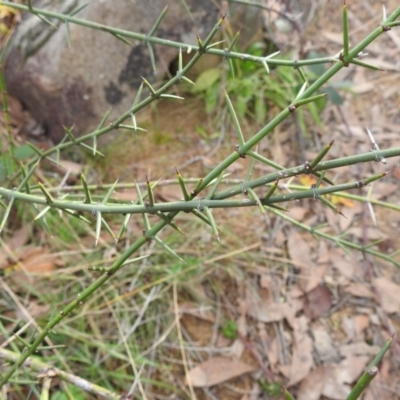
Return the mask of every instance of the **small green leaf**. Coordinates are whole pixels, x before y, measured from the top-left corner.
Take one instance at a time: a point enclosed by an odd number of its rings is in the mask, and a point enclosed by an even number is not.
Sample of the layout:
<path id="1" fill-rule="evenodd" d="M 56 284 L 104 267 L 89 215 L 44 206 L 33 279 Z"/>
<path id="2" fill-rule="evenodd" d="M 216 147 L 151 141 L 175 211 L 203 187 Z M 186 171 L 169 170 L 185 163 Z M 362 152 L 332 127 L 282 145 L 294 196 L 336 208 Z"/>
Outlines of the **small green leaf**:
<path id="1" fill-rule="evenodd" d="M 34 150 L 29 145 L 25 144 L 23 145 L 18 147 L 14 149 L 14 156 L 19 160 L 24 160 L 36 154 Z"/>
<path id="2" fill-rule="evenodd" d="M 79 388 L 71 384 L 65 384 L 68 386 L 68 390 L 75 400 L 83 400 L 86 398 L 84 392 Z M 55 393 L 51 395 L 51 400 L 70 400 L 70 395 L 69 395 L 63 391 L 56 391 Z"/>
<path id="3" fill-rule="evenodd" d="M 215 110 L 220 93 L 220 90 L 219 85 L 213 85 L 206 91 L 205 96 L 205 109 L 208 114 L 214 110 Z"/>
<path id="4" fill-rule="evenodd" d="M 199 93 L 205 91 L 211 87 L 220 79 L 221 75 L 221 73 L 220 68 L 210 68 L 201 73 L 196 80 L 195 83 L 196 86 L 193 89 L 194 93 Z"/>
<path id="5" fill-rule="evenodd" d="M 264 97 L 264 93 L 260 91 L 259 95 L 255 97 L 255 111 L 256 119 L 259 124 L 265 124 L 266 120 L 267 112 L 267 105 Z"/>
<path id="6" fill-rule="evenodd" d="M 280 394 L 281 390 L 281 385 L 278 383 L 273 382 L 273 383 L 266 382 L 264 379 L 260 379 L 259 382 L 260 385 L 263 390 L 270 396 L 276 396 Z"/>
<path id="7" fill-rule="evenodd" d="M 222 334 L 225 338 L 233 340 L 237 338 L 237 331 L 238 329 L 237 324 L 235 321 L 231 320 L 225 320 L 222 325 L 221 328 Z"/>
<path id="8" fill-rule="evenodd" d="M 337 105 L 341 105 L 345 102 L 344 101 L 342 97 L 338 92 L 336 89 L 331 86 L 328 86 L 323 90 L 327 93 L 328 97 L 333 104 Z"/>

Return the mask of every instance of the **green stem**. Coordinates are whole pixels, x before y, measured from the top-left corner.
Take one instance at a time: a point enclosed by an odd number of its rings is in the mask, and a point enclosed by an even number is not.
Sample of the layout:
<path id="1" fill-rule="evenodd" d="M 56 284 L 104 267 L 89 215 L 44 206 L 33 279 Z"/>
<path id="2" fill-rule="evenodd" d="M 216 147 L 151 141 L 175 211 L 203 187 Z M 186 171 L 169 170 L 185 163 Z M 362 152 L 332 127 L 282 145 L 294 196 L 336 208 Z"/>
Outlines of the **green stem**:
<path id="1" fill-rule="evenodd" d="M 112 27 L 71 16 L 62 14 L 52 11 L 45 10 L 33 7 L 32 12 L 36 14 L 83 26 L 97 30 L 109 32 L 114 35 L 118 35 L 124 37 L 134 39 L 148 43 L 157 44 L 169 47 L 178 48 L 187 48 L 191 50 L 198 51 L 200 46 L 190 45 L 184 43 L 155 37 Z M 216 55 L 221 57 L 239 59 L 243 61 L 251 61 L 263 64 L 265 57 L 254 56 L 244 53 L 228 51 L 222 49 L 208 48 L 205 52 L 209 54 Z M 268 65 L 299 67 L 299 66 L 320 64 L 332 62 L 332 57 L 324 57 L 308 60 L 290 60 L 268 59 Z M 21 4 L 14 3 L 7 1 L 0 1 L 0 5 L 11 7 L 23 11 L 30 11 L 29 7 Z"/>
<path id="2" fill-rule="evenodd" d="M 395 204 L 391 203 L 385 202 L 371 198 L 352 194 L 350 193 L 340 192 L 335 193 L 336 196 L 361 202 L 366 203 L 371 203 L 371 204 L 400 212 L 400 205 Z M 305 187 L 300 185 L 288 185 L 288 188 L 292 190 L 307 190 L 309 189 Z"/>
<path id="3" fill-rule="evenodd" d="M 269 211 L 294 225 L 312 234 L 323 238 L 333 242 L 342 248 L 345 247 L 349 248 L 372 255 L 387 261 L 395 265 L 400 268 L 400 262 L 394 260 L 391 256 L 371 249 L 372 248 L 362 246 L 357 244 L 352 241 L 348 241 L 328 234 L 313 228 L 294 219 L 276 209 L 269 207 L 268 210 Z"/>
<path id="4" fill-rule="evenodd" d="M 359 398 L 362 393 L 376 375 L 378 372 L 378 367 L 382 360 L 384 355 L 392 344 L 393 339 L 389 339 L 366 369 L 366 370 L 362 375 L 353 388 L 351 392 L 348 396 L 346 400 L 355 400 Z"/>
<path id="5" fill-rule="evenodd" d="M 61 210 L 69 210 L 92 213 L 94 211 L 104 214 L 140 214 L 177 211 L 191 211 L 198 207 L 198 200 L 193 199 L 183 202 L 156 203 L 152 206 L 148 205 L 111 203 L 103 202 L 95 205 L 79 201 L 71 201 L 63 199 L 55 199 L 45 190 L 48 195 L 43 197 L 15 190 L 0 187 L 0 195 L 9 198 L 13 201 L 18 200 L 42 205 Z M 265 205 L 314 197 L 314 195 L 322 195 L 349 190 L 366 186 L 371 178 L 365 180 L 315 189 L 310 189 L 278 196 L 273 196 L 263 200 Z M 350 165 L 368 161 L 373 161 L 378 157 L 388 158 L 400 155 L 400 148 L 382 150 L 320 163 L 315 169 L 320 171 L 328 170 L 342 166 Z M 222 192 L 214 194 L 212 200 L 207 198 L 202 200 L 202 205 L 212 208 L 245 207 L 254 206 L 256 202 L 248 200 L 224 200 L 242 193 L 243 189 L 242 183 Z M 308 173 L 303 165 L 267 175 L 245 183 L 245 189 L 253 189 L 281 179 Z M 372 177 L 379 180 L 386 173 Z M 108 189 L 110 193 L 116 185 L 116 182 Z M 42 192 L 45 187 L 41 186 Z"/>
<path id="6" fill-rule="evenodd" d="M 207 186 L 211 180 L 215 179 L 221 172 L 227 168 L 242 155 L 246 154 L 250 149 L 256 145 L 265 137 L 273 131 L 289 114 L 294 110 L 289 106 L 280 113 L 256 134 L 252 137 L 234 153 L 229 156 L 215 168 L 204 178 L 199 190 L 199 192 Z M 299 96 L 296 100 L 299 101 L 307 98 L 314 94 L 324 84 L 344 67 L 343 61 L 338 60 L 335 64 L 322 75 Z M 370 34 L 350 51 L 349 52 L 347 61 L 351 61 L 355 57 L 380 35 L 384 32 L 384 28 L 380 26 Z M 396 10 L 382 25 L 395 20 L 400 14 L 400 6 Z"/>
<path id="7" fill-rule="evenodd" d="M 2 377 L 0 381 L 0 388 L 9 381 L 12 376 L 30 355 L 32 355 L 43 340 L 49 333 L 65 316 L 69 314 L 106 282 L 111 276 L 121 268 L 126 260 L 135 252 L 147 242 L 146 237 L 141 237 L 134 242 L 114 263 L 106 273 L 99 278 L 88 287 L 73 301 L 66 307 L 55 317 L 49 321 L 44 330 L 40 333 L 27 351 L 23 352 L 19 358 L 15 363 Z M 213 38 L 223 22 L 223 18 L 221 18 L 204 41 L 203 45 L 205 50 L 209 46 Z M 167 221 L 161 220 L 151 229 L 146 233 L 148 237 L 153 237 L 167 225 Z M 199 51 L 188 64 L 186 68 L 190 65 L 190 68 L 203 54 Z M 170 221 L 176 216 L 177 212 L 167 214 Z M 131 114 L 127 112 L 125 118 Z M 81 140 L 76 138 L 76 141 Z M 174 80 L 173 78 L 169 83 Z"/>
<path id="8" fill-rule="evenodd" d="M 395 157 L 400 155 L 400 148 L 393 148 L 388 150 L 373 152 L 365 153 L 357 155 L 321 162 L 312 170 L 318 172 L 366 162 L 375 161 L 381 157 Z M 305 164 L 298 166 L 279 171 L 256 179 L 250 182 L 246 182 L 246 187 L 253 188 L 268 184 L 278 180 L 302 174 L 310 173 Z M 242 189 L 241 185 L 236 185 L 235 187 L 219 192 L 214 195 L 213 199 L 218 200 L 227 198 L 241 193 Z"/>

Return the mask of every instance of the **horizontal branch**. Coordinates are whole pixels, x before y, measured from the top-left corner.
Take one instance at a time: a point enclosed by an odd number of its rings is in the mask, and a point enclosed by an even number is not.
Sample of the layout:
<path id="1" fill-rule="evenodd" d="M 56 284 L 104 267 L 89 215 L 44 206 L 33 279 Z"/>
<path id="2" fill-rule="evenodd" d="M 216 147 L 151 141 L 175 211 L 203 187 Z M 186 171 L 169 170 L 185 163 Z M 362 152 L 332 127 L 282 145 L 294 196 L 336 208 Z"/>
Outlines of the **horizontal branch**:
<path id="1" fill-rule="evenodd" d="M 396 261 L 391 255 L 375 250 L 371 247 L 359 245 L 352 240 L 347 240 L 342 237 L 338 236 L 334 236 L 327 233 L 321 230 L 312 227 L 306 224 L 300 222 L 286 214 L 270 207 L 269 211 L 277 216 L 306 231 L 316 236 L 326 239 L 335 243 L 339 246 L 343 248 L 348 248 L 352 249 L 372 255 L 387 261 L 395 265 L 400 268 L 400 262 Z"/>
<path id="2" fill-rule="evenodd" d="M 328 194 L 346 191 L 366 186 L 366 181 L 357 181 L 349 183 L 319 188 L 312 188 L 282 195 L 271 196 L 266 200 L 261 198 L 260 200 L 240 199 L 233 200 L 217 199 L 195 199 L 188 201 L 184 201 L 160 203 L 156 203 L 152 206 L 147 204 L 139 205 L 111 203 L 86 204 L 82 201 L 73 201 L 65 200 L 65 196 L 62 200 L 53 199 L 50 203 L 47 196 L 38 196 L 4 188 L 0 188 L 0 195 L 10 198 L 11 201 L 20 200 L 29 203 L 38 204 L 55 209 L 72 211 L 85 212 L 95 214 L 99 213 L 104 214 L 154 214 L 158 212 L 175 212 L 184 211 L 201 210 L 205 207 L 212 208 L 228 208 L 251 207 L 258 206 L 260 203 L 266 206 L 280 203 L 308 198 L 316 198 Z M 246 182 L 246 188 L 242 183 L 240 193 L 235 190 L 227 190 L 231 197 L 243 192 L 250 187 L 265 186 L 265 178 L 260 178 L 256 180 L 257 186 L 252 184 L 254 181 Z M 378 153 L 385 153 L 385 157 L 389 157 L 386 150 Z M 297 175 L 300 173 L 297 168 Z"/>
<path id="3" fill-rule="evenodd" d="M 30 12 L 34 14 L 42 15 L 49 18 L 54 18 L 68 23 L 72 23 L 93 29 L 103 31 L 126 38 L 134 39 L 148 43 L 156 44 L 179 49 L 187 49 L 188 52 L 199 50 L 199 46 L 194 45 L 190 45 L 186 43 L 175 41 L 129 31 L 86 20 L 69 15 L 63 14 L 56 12 L 33 7 L 30 10 L 28 6 L 7 1 L 0 1 L 0 5 L 6 6 L 23 11 Z M 298 67 L 308 65 L 331 63 L 337 61 L 332 57 L 322 57 L 313 59 L 303 60 L 268 59 L 268 65 Z M 214 48 L 209 48 L 204 52 L 226 58 L 237 59 L 244 61 L 251 61 L 261 64 L 265 64 L 265 57 L 254 56 L 249 54 Z"/>
<path id="4" fill-rule="evenodd" d="M 379 160 L 381 158 L 388 158 L 400 156 L 400 148 L 390 148 L 392 149 L 382 150 L 374 152 L 370 152 L 352 156 L 321 162 L 311 171 L 302 165 L 278 171 L 245 183 L 237 185 L 235 187 L 227 189 L 214 195 L 213 199 L 218 200 L 227 198 L 240 193 L 247 188 L 254 188 L 283 179 L 302 174 L 308 174 L 311 172 L 319 172 L 323 171 L 351 165 Z"/>

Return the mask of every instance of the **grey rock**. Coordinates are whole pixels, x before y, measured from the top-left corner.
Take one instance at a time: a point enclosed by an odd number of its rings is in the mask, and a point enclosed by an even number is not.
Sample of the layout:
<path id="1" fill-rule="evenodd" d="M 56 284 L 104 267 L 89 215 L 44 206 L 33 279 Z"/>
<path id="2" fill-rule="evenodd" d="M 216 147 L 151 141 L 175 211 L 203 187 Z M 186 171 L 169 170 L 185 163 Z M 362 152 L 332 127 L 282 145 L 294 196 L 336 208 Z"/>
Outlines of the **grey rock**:
<path id="1" fill-rule="evenodd" d="M 178 49 L 164 46 L 153 45 L 158 71 L 153 71 L 147 47 L 143 42 L 131 40 L 131 47 L 109 33 L 69 23 L 70 47 L 68 43 L 66 25 L 57 20 L 51 19 L 57 29 L 50 26 L 36 16 L 25 13 L 14 35 L 6 61 L 5 76 L 8 92 L 19 101 L 55 143 L 61 141 L 64 136 L 64 127 L 74 126 L 74 134 L 81 135 L 96 127 L 106 112 L 111 108 L 110 121 L 123 113 L 131 106 L 142 76 L 149 80 L 159 77 L 167 72 L 169 64 L 177 57 Z M 216 23 L 221 13 L 216 0 L 186 0 L 190 14 L 185 9 L 182 0 L 90 0 L 88 6 L 78 13 L 76 17 L 110 26 L 145 34 L 149 32 L 165 6 L 168 5 L 168 10 L 154 36 L 181 42 L 191 45 L 196 44 L 196 35 L 204 38 Z M 32 2 L 34 7 L 69 13 L 82 5 L 86 0 L 37 0 Z M 257 10 L 253 10 L 253 14 L 250 19 L 258 19 Z M 249 26 L 249 15 L 244 19 Z"/>
<path id="2" fill-rule="evenodd" d="M 78 135 L 96 126 L 108 109 L 112 108 L 111 119 L 126 111 L 132 104 L 135 92 L 141 81 L 141 76 L 148 78 L 154 75 L 145 43 L 132 41 L 132 48 L 108 33 L 69 23 L 71 46 L 68 45 L 66 29 L 60 21 L 51 20 L 59 28 L 56 30 L 35 16 L 26 13 L 15 34 L 10 52 L 7 57 L 5 76 L 9 93 L 21 101 L 24 106 L 55 142 L 59 142 L 64 136 L 64 127 L 74 126 L 74 133 Z M 125 0 L 111 1 L 92 1 L 77 17 L 111 26 L 142 33 L 148 33 L 167 3 L 166 1 Z M 193 22 L 179 1 L 169 1 L 169 9 L 156 34 L 157 36 L 175 40 L 195 43 L 196 34 L 204 35 L 213 25 L 217 19 L 218 10 L 211 1 L 191 1 L 191 11 L 195 21 L 200 21 L 200 26 Z M 61 1 L 38 1 L 32 3 L 36 7 L 55 10 L 67 14 L 84 2 L 77 0 L 63 0 Z M 160 73 L 165 71 L 171 59 L 175 58 L 178 49 L 154 46 L 156 60 Z"/>

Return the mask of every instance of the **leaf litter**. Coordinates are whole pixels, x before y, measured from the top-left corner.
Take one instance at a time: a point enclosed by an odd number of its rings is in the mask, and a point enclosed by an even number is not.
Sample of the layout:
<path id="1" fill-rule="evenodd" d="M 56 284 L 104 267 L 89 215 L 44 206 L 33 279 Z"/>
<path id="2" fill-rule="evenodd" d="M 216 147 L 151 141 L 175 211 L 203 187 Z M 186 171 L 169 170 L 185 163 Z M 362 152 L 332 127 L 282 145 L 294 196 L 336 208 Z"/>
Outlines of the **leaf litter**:
<path id="1" fill-rule="evenodd" d="M 383 322 L 384 315 L 379 309 L 386 313 L 397 331 L 400 314 L 400 272 L 394 267 L 382 262 L 363 259 L 361 254 L 351 251 L 345 252 L 331 243 L 318 242 L 295 228 L 286 226 L 275 234 L 276 241 L 268 241 L 268 245 L 281 249 L 285 244 L 287 252 L 287 261 L 277 262 L 272 258 L 265 272 L 259 267 L 253 269 L 252 283 L 245 285 L 238 300 L 237 311 L 246 317 L 247 325 L 247 338 L 260 356 L 273 372 L 276 378 L 300 400 L 345 399 L 354 383 L 391 333 Z M 373 219 L 364 204 L 335 195 L 329 199 L 340 208 L 347 219 L 311 200 L 299 202 L 288 207 L 288 212 L 297 220 L 317 224 L 327 223 L 326 232 L 338 235 L 356 243 L 366 243 L 377 240 L 380 249 L 390 248 L 392 252 L 400 248 L 398 237 L 399 217 L 395 212 L 373 206 L 377 222 L 375 227 Z M 332 106 L 327 115 L 335 121 L 335 125 L 326 121 L 331 139 L 335 138 L 335 156 L 353 155 L 362 149 L 368 151 L 369 145 L 364 128 L 367 123 L 374 127 L 388 126 L 382 115 L 387 113 L 376 99 L 365 104 L 365 95 L 357 99 L 345 96 L 344 120 Z M 376 379 L 364 395 L 366 400 L 379 398 L 396 399 L 396 389 L 400 384 L 400 380 L 395 372 L 398 364 L 395 360 L 396 349 L 384 359 Z M 372 191 L 362 190 L 355 194 L 397 204 L 399 193 L 398 181 L 391 173 L 385 181 L 374 183 Z M 350 166 L 337 171 L 336 180 L 365 176 L 373 170 L 382 171 L 378 163 L 356 169 Z M 367 72 L 358 77 L 356 90 L 376 94 L 376 81 L 371 84 Z M 380 143 L 394 144 L 397 139 L 389 130 L 375 132 Z M 280 155 L 280 164 L 288 163 L 290 154 L 281 143 L 275 153 Z M 257 383 L 257 376 L 263 375 L 261 367 L 258 374 L 252 373 L 255 383 L 242 398 L 249 398 Z M 365 111 L 369 106 L 379 109 L 374 111 L 375 119 L 369 121 Z M 367 272 L 366 264 L 373 262 L 375 274 L 372 278 Z M 304 186 L 309 186 L 309 181 L 303 181 Z M 337 37 L 326 35 L 329 40 Z M 232 379 L 232 385 L 240 381 Z"/>
<path id="2" fill-rule="evenodd" d="M 186 384 L 191 383 L 195 387 L 210 387 L 222 383 L 239 376 L 255 371 L 258 367 L 249 365 L 237 360 L 221 357 L 213 357 L 208 360 L 196 366 L 195 368 L 191 369 L 186 379 Z"/>

